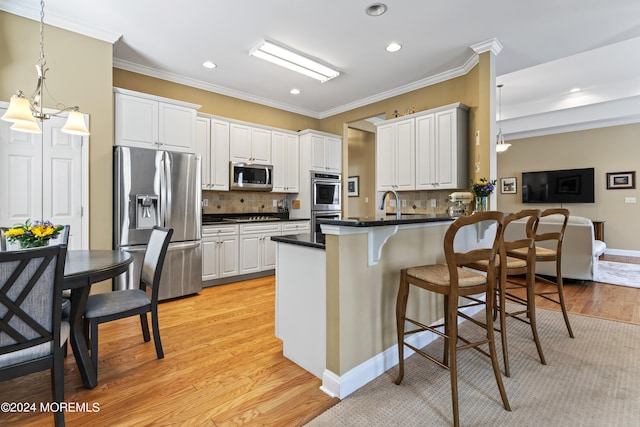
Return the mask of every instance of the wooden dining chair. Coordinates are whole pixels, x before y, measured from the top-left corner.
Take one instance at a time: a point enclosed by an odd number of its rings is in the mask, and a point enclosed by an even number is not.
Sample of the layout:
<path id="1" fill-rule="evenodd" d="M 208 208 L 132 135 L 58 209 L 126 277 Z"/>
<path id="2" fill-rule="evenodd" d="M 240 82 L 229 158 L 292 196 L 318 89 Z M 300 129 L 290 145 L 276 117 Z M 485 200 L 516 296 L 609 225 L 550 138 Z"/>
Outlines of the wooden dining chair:
<path id="1" fill-rule="evenodd" d="M 503 359 L 505 375 L 510 378 L 506 318 L 513 318 L 530 325 L 531 330 L 541 363 L 546 364 L 545 359 L 537 330 L 535 306 L 535 236 L 541 211 L 537 209 L 529 209 L 507 215 L 504 221 L 504 232 L 500 243 L 499 256 L 495 265 L 498 282 L 496 289 L 496 296 L 497 300 L 494 313 L 498 313 L 500 318 L 499 329 L 501 336 Z M 504 237 L 513 221 L 526 221 L 526 234 L 518 236 L 513 240 L 508 240 Z M 488 264 L 485 260 L 464 265 L 467 267 L 487 273 Z M 525 275 L 525 282 L 509 280 L 509 276 Z M 507 302 L 519 305 L 508 312 Z"/>
<path id="2" fill-rule="evenodd" d="M 446 231 L 444 239 L 444 252 L 446 264 L 426 265 L 402 269 L 396 307 L 399 367 L 399 372 L 395 383 L 400 384 L 404 377 L 404 346 L 442 367 L 450 370 L 451 391 L 454 425 L 459 427 L 458 389 L 457 384 L 457 351 L 473 348 L 490 357 L 494 373 L 505 410 L 511 410 L 502 380 L 496 353 L 493 323 L 493 307 L 495 300 L 495 263 L 503 233 L 504 213 L 494 211 L 488 211 L 460 217 L 453 222 Z M 407 302 L 411 285 L 433 292 L 444 295 L 444 322 L 436 325 L 427 325 L 406 316 Z M 404 336 L 427 330 L 444 338 L 444 353 L 442 361 L 406 341 Z M 456 236 L 462 231 L 478 234 L 479 227 L 487 230 L 495 225 L 495 234 L 488 247 L 474 248 L 461 252 L 455 251 L 454 244 Z M 460 311 L 459 298 L 484 293 L 486 306 L 484 323 L 475 319 L 471 319 Z M 471 320 L 469 322 L 485 329 L 483 340 L 471 341 L 458 335 L 458 316 Z M 465 265 L 484 261 L 488 267 L 486 276 L 477 272 L 461 268 Z M 405 331 L 406 322 L 416 326 L 409 331 Z M 480 348 L 488 344 L 489 353 Z"/>
<path id="3" fill-rule="evenodd" d="M 64 401 L 64 358 L 62 344 L 66 343 L 70 329 L 68 322 L 63 322 L 61 318 L 61 303 L 66 253 L 66 244 L 25 250 L 0 252 L 0 381 L 8 380 L 46 369 L 50 370 L 52 394 L 55 403 L 54 420 L 56 426 L 64 426 L 65 422 L 63 409 L 60 404 Z"/>
<path id="4" fill-rule="evenodd" d="M 158 297 L 160 281 L 166 254 L 173 233 L 173 229 L 154 226 L 144 255 L 139 283 L 139 288 L 121 290 L 91 295 L 88 298 L 85 311 L 85 336 L 89 337 L 91 360 L 97 376 L 98 370 L 98 324 L 133 316 L 139 314 L 144 341 L 150 341 L 147 313 L 151 313 L 152 327 L 157 358 L 161 360 L 164 356 L 161 342 L 158 319 Z"/>

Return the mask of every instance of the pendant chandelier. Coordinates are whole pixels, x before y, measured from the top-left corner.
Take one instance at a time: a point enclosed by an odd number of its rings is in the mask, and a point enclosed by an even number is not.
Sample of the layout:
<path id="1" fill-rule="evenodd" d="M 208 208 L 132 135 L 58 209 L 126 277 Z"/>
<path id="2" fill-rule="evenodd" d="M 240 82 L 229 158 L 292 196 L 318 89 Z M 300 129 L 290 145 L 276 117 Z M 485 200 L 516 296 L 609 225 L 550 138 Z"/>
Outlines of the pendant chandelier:
<path id="1" fill-rule="evenodd" d="M 503 84 L 497 85 L 499 92 L 499 102 L 498 104 L 499 108 L 498 117 L 499 127 L 499 131 L 497 135 L 496 144 L 496 152 L 500 153 L 505 151 L 512 145 L 505 142 L 503 134 L 501 128 L 501 95 Z"/>
<path id="2" fill-rule="evenodd" d="M 9 107 L 1 119 L 13 123 L 10 129 L 21 132 L 36 133 L 42 133 L 42 129 L 38 124 L 38 120 L 41 122 L 50 118 L 50 114 L 44 113 L 43 100 L 45 92 L 51 97 L 57 110 L 53 115 L 57 115 L 64 112 L 69 112 L 67 120 L 61 131 L 66 133 L 78 135 L 88 135 L 90 134 L 85 124 L 83 115 L 77 106 L 71 107 L 67 107 L 62 104 L 55 101 L 46 88 L 45 75 L 48 70 L 44 52 L 44 0 L 41 1 L 40 26 L 40 57 L 36 65 L 38 77 L 36 89 L 31 97 L 27 97 L 23 91 L 19 90 L 11 97 Z"/>

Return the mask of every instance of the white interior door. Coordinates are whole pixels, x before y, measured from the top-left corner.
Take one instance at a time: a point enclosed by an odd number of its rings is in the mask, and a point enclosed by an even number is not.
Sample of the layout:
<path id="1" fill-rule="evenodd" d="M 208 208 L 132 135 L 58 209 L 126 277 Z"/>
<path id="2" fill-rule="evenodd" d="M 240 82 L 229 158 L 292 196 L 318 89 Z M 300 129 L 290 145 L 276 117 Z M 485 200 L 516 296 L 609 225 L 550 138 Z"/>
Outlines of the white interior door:
<path id="1" fill-rule="evenodd" d="M 44 123 L 42 134 L 33 134 L 10 131 L 10 122 L 0 121 L 0 226 L 11 226 L 17 223 L 24 223 L 27 219 L 36 220 L 47 219 L 56 224 L 70 225 L 69 249 L 79 249 L 88 248 L 88 237 L 85 235 L 88 229 L 87 212 L 82 210 L 87 191 L 86 180 L 87 168 L 83 166 L 83 158 L 87 156 L 83 151 L 83 137 L 66 134 L 60 131 L 66 120 L 64 117 L 53 117 Z M 4 114 L 4 108 L 0 108 L 0 115 Z"/>

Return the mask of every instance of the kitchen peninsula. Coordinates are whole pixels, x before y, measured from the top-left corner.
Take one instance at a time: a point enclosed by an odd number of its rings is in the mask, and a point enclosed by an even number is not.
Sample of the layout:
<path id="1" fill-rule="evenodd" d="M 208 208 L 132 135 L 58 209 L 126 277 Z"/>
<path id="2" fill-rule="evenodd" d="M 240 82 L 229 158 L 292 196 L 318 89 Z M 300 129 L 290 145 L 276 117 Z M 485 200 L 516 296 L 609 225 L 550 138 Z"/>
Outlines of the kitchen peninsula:
<path id="1" fill-rule="evenodd" d="M 276 336 L 283 340 L 284 355 L 323 380 L 322 389 L 331 395 L 343 398 L 397 363 L 395 308 L 400 269 L 412 266 L 433 263 L 444 263 L 443 241 L 446 230 L 454 219 L 448 216 L 404 215 L 400 218 L 394 217 L 323 220 L 324 243 L 314 235 L 282 236 L 271 237 L 277 242 L 276 291 Z M 418 289 L 411 291 L 408 309 L 411 315 L 428 324 L 443 317 L 442 298 Z M 479 240 L 476 236 L 463 236 L 462 245 L 477 245 Z M 425 337 L 415 334 L 418 346 Z"/>

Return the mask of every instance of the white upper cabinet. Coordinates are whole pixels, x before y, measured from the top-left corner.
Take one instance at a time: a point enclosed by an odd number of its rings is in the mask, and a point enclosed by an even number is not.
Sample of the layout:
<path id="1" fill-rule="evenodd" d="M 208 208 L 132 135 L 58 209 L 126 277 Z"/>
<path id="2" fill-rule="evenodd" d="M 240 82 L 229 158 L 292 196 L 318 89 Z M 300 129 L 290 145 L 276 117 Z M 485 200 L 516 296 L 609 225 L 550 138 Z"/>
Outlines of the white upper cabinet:
<path id="1" fill-rule="evenodd" d="M 163 150 L 195 153 L 196 135 L 196 116 L 199 105 L 191 104 L 131 91 L 115 88 L 115 144 L 134 147 L 163 149 Z"/>
<path id="2" fill-rule="evenodd" d="M 457 104 L 450 108 L 443 109 L 416 118 L 416 190 L 460 189 L 468 187 L 468 110 L 466 106 Z"/>
<path id="3" fill-rule="evenodd" d="M 272 147 L 273 181 L 273 192 L 297 193 L 299 190 L 299 144 L 297 135 L 276 131 L 272 131 Z"/>
<path id="4" fill-rule="evenodd" d="M 413 114 L 409 117 L 396 118 L 380 123 L 377 128 L 376 159 L 376 179 L 377 191 L 392 190 L 430 190 L 467 188 L 468 141 L 468 107 L 457 103 Z"/>
<path id="5" fill-rule="evenodd" d="M 377 186 L 377 191 L 394 190 L 415 190 L 415 122 L 413 118 L 404 120 L 379 126 L 377 130 L 376 158 Z"/>
<path id="6" fill-rule="evenodd" d="M 229 190 L 229 144 L 230 126 L 229 122 L 221 119 L 204 115 L 198 115 L 197 120 L 196 153 L 201 156 L 201 172 L 202 190 L 208 190 L 225 191 Z"/>
<path id="7" fill-rule="evenodd" d="M 310 170 L 340 173 L 342 168 L 342 139 L 337 136 L 315 131 L 305 131 L 300 137 L 300 143 L 309 145 L 310 159 Z"/>
<path id="8" fill-rule="evenodd" d="M 271 131 L 267 129 L 236 123 L 231 123 L 230 132 L 230 153 L 231 161 L 235 162 L 239 162 L 263 164 L 271 164 Z"/>

